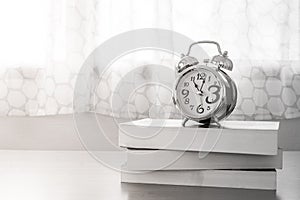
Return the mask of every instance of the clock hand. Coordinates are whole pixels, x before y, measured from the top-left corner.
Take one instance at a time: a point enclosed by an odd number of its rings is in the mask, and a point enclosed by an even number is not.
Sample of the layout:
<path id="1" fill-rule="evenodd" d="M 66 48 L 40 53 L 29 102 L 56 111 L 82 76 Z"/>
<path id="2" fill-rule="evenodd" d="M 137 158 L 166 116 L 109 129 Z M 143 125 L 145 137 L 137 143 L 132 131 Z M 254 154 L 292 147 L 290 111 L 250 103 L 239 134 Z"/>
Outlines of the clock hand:
<path id="1" fill-rule="evenodd" d="M 202 92 L 203 83 L 200 90 L 199 86 L 194 82 L 196 81 L 193 81 L 194 85 L 198 91 L 197 94 L 202 96 L 203 94 L 203 90 Z"/>
<path id="2" fill-rule="evenodd" d="M 202 84 L 199 91 L 202 93 L 203 93 L 202 89 L 204 85 L 205 81 L 205 79 L 202 79 Z"/>
<path id="3" fill-rule="evenodd" d="M 200 90 L 198 86 L 195 82 L 195 80 L 193 80 L 194 85 L 199 92 L 200 92 Z"/>

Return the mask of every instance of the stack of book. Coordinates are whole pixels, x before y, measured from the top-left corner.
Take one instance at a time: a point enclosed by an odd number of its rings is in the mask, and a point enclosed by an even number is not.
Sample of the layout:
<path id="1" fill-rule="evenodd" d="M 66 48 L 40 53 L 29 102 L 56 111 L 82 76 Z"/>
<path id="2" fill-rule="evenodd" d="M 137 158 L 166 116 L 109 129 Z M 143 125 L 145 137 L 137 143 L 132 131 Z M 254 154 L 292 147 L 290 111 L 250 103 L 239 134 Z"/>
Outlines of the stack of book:
<path id="1" fill-rule="evenodd" d="M 195 124 L 191 124 L 186 127 L 182 127 L 181 120 L 171 119 L 166 120 L 154 119 L 145 119 L 141 120 L 123 123 L 119 127 L 119 145 L 128 149 L 127 154 L 127 162 L 123 167 L 121 174 L 121 182 L 134 183 L 159 184 L 217 187 L 223 187 L 253 189 L 276 190 L 276 169 L 282 169 L 282 152 L 278 147 L 278 136 L 279 122 L 257 121 L 223 121 L 220 127 L 216 126 L 208 128 L 202 128 Z"/>

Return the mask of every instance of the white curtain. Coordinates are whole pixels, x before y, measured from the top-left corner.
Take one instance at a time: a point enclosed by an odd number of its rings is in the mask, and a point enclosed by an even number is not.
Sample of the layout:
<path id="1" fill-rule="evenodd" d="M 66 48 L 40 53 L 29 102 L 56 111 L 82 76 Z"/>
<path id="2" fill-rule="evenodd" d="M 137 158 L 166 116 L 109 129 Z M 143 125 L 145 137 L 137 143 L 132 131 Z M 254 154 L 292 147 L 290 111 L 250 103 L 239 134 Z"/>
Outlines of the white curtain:
<path id="1" fill-rule="evenodd" d="M 229 56 L 234 60 L 234 70 L 232 75 L 239 88 L 238 106 L 232 117 L 242 119 L 272 119 L 300 117 L 300 82 L 299 49 L 300 45 L 299 36 L 299 0 L 268 0 L 264 1 L 256 0 L 229 0 L 225 1 L 217 0 L 208 1 L 202 0 L 168 0 L 164 1 L 152 0 L 70 0 L 58 1 L 49 0 L 35 1 L 29 7 L 26 3 L 27 14 L 36 9 L 35 5 L 39 5 L 44 12 L 34 12 L 32 19 L 40 18 L 34 26 L 23 27 L 39 35 L 44 45 L 37 45 L 35 53 L 29 54 L 25 58 L 32 58 L 44 56 L 44 60 L 34 59 L 28 64 L 26 59 L 12 65 L 6 62 L 1 62 L 0 99 L 0 115 L 46 115 L 72 113 L 73 109 L 72 104 L 73 92 L 77 74 L 83 62 L 95 47 L 113 36 L 126 31 L 142 28 L 160 28 L 172 30 L 183 34 L 194 40 L 214 40 L 219 42 L 223 48 L 229 51 Z M 163 111 L 176 115 L 176 111 L 169 100 L 170 93 L 161 89 L 148 87 L 139 91 L 137 97 L 133 96 L 134 100 L 130 101 L 130 114 L 135 118 L 149 116 L 153 108 L 162 107 L 169 108 Z M 108 115 L 118 115 L 123 117 L 121 110 L 125 106 L 126 99 L 120 99 L 119 109 L 111 110 L 109 105 L 114 92 L 110 82 L 117 82 L 122 78 L 114 73 L 120 71 L 116 62 L 104 81 L 96 92 L 96 100 L 90 108 Z M 153 101 L 146 96 L 149 89 L 158 96 Z M 215 49 L 206 48 L 209 55 L 214 55 Z M 30 50 L 30 43 L 20 44 L 29 46 L 22 51 Z M 121 65 L 129 61 L 125 57 Z M 143 73 L 154 73 L 149 70 L 144 70 Z M 17 3 L 22 0 L 13 0 Z M 22 21 L 21 17 L 15 20 Z M 29 41 L 33 38 L 27 37 Z"/>

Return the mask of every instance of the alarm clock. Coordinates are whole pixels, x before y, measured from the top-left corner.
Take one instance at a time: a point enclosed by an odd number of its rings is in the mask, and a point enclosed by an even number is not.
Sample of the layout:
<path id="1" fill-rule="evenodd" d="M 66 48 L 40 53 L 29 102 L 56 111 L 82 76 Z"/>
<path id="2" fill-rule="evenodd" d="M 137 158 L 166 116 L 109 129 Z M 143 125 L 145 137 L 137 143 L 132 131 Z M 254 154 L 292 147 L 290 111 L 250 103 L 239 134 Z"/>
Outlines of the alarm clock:
<path id="1" fill-rule="evenodd" d="M 173 102 L 180 111 L 184 118 L 182 124 L 184 127 L 189 119 L 198 122 L 205 127 L 209 127 L 210 124 L 214 123 L 220 126 L 219 121 L 229 116 L 235 108 L 237 100 L 237 89 L 235 83 L 223 69 L 231 71 L 233 67 L 233 63 L 228 57 L 227 51 L 222 52 L 219 44 L 214 41 L 200 41 L 191 44 L 186 55 L 182 54 L 181 59 L 176 66 L 176 74 L 175 89 L 173 95 Z M 217 45 L 219 55 L 214 55 L 212 59 L 205 59 L 200 62 L 194 57 L 190 56 L 191 48 L 195 45 L 205 43 Z"/>

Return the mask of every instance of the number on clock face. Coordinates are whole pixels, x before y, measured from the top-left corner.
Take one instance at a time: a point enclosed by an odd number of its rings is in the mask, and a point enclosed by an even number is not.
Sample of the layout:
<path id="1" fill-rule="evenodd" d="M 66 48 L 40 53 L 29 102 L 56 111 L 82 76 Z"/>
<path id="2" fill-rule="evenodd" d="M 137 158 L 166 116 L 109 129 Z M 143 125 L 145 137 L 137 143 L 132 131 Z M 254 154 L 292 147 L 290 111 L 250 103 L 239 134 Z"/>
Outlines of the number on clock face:
<path id="1" fill-rule="evenodd" d="M 220 99 L 220 88 L 221 90 L 220 86 L 216 85 L 210 85 L 208 88 L 208 90 L 213 92 L 210 93 L 212 93 L 211 97 L 212 96 L 214 97 L 210 98 L 209 97 L 209 96 L 206 97 L 206 101 L 208 104 L 212 104 L 216 102 Z M 214 87 L 215 89 L 215 91 L 214 91 L 213 91 L 213 89 Z"/>
<path id="2" fill-rule="evenodd" d="M 194 118 L 198 118 L 203 117 L 210 114 L 219 104 L 222 98 L 222 93 L 221 86 L 220 82 L 215 74 L 209 70 L 204 68 L 199 68 L 201 69 L 191 71 L 184 75 L 180 80 L 177 87 L 177 97 L 181 108 L 184 113 L 189 116 Z"/>

